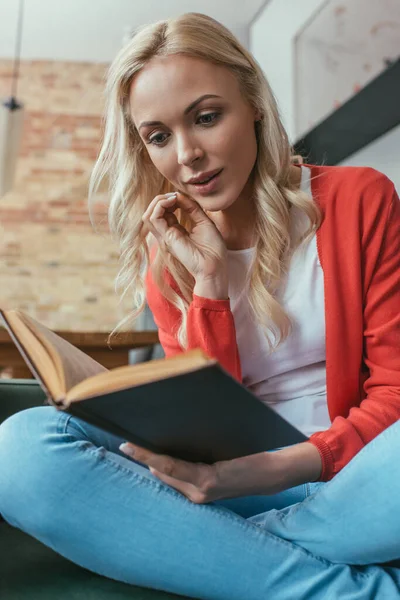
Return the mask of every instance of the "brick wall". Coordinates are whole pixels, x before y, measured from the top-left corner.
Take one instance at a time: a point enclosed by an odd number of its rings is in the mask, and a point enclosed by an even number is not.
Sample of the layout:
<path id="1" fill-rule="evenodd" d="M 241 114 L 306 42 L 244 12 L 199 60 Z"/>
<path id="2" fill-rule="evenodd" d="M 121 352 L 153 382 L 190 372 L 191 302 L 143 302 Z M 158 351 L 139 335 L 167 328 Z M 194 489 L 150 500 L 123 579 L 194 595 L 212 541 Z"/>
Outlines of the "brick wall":
<path id="1" fill-rule="evenodd" d="M 98 203 L 97 213 L 104 223 L 101 233 L 94 232 L 88 217 L 87 188 L 90 172 L 99 149 L 105 66 L 96 64 L 38 61 L 24 61 L 21 65 L 18 99 L 24 103 L 25 111 L 23 140 L 14 189 L 0 199 L 0 300 L 3 307 L 22 309 L 52 328 L 79 331 L 110 331 L 130 309 L 128 300 L 121 304 L 113 289 L 114 279 L 118 269 L 117 251 L 108 236 L 105 223 L 106 205 Z M 12 62 L 7 60 L 0 60 L 0 98 L 10 96 Z"/>

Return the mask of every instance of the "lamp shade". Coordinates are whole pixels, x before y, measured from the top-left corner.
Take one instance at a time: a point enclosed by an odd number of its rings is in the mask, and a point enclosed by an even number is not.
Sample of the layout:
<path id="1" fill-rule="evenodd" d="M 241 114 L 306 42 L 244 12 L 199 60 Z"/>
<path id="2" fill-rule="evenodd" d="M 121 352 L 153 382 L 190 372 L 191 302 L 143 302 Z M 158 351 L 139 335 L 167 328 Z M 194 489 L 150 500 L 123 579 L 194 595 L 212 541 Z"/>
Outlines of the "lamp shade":
<path id="1" fill-rule="evenodd" d="M 0 104 L 0 198 L 4 196 L 8 191 L 12 189 L 16 170 L 16 166 L 22 137 L 23 121 L 23 113 L 24 115 L 23 105 L 16 102 L 14 97 Z"/>

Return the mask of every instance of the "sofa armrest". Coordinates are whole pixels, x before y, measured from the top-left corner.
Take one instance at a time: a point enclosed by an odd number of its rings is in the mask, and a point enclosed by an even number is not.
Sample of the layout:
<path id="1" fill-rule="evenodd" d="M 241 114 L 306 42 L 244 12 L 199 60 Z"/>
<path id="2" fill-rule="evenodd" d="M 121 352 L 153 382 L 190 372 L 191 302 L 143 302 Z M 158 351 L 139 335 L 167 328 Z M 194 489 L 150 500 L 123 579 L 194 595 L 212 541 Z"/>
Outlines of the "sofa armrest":
<path id="1" fill-rule="evenodd" d="M 31 407 L 44 405 L 46 400 L 46 395 L 40 386 L 35 380 L 23 379 L 0 379 L 0 423 L 13 414 L 20 411 Z"/>

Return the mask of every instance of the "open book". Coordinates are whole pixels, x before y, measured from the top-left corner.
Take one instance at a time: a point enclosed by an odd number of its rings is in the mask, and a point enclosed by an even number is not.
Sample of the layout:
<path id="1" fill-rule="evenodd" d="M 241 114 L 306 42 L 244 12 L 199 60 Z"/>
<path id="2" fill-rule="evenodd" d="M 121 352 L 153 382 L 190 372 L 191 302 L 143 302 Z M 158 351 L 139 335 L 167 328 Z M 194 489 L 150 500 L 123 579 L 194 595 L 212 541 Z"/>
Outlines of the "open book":
<path id="1" fill-rule="evenodd" d="M 305 441 L 306 437 L 234 379 L 214 360 L 205 355 L 200 349 L 188 351 L 173 357 L 108 370 L 77 348 L 23 312 L 0 310 L 0 314 L 11 337 L 28 366 L 45 391 L 50 404 L 108 432 L 158 453 L 163 453 L 189 461 L 211 463 L 222 460 L 227 460 Z"/>

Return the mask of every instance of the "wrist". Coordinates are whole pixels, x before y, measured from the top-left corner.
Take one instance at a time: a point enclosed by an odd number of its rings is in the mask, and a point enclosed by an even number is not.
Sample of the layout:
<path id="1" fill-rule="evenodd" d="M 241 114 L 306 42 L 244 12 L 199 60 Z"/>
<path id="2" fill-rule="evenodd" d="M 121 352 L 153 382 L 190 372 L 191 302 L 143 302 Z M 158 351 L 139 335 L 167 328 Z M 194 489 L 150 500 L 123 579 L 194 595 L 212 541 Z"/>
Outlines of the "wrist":
<path id="1" fill-rule="evenodd" d="M 306 442 L 273 452 L 264 452 L 216 463 L 216 478 L 214 484 L 216 499 L 253 495 L 272 495 L 304 483 L 317 480 L 321 474 L 322 462 L 318 450 L 311 444 Z"/>
<path id="2" fill-rule="evenodd" d="M 228 283 L 227 278 L 210 278 L 208 279 L 196 279 L 195 285 L 193 290 L 193 294 L 200 297 L 219 300 L 225 300 L 229 298 L 228 289 Z"/>
<path id="3" fill-rule="evenodd" d="M 296 445 L 287 447 L 272 453 L 274 460 L 274 470 L 276 474 L 276 484 L 280 491 L 306 483 L 310 482 L 314 482 L 318 480 L 322 471 L 322 460 L 317 448 L 308 442 L 304 442 Z"/>

